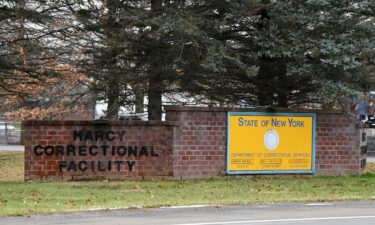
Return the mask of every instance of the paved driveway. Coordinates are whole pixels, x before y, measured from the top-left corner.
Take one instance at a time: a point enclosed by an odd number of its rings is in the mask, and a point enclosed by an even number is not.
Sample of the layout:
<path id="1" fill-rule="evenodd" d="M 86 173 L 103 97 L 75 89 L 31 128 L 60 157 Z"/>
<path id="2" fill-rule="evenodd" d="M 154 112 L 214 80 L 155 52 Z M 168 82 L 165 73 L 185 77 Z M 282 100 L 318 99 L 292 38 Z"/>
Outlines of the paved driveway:
<path id="1" fill-rule="evenodd" d="M 24 151 L 24 146 L 22 145 L 0 145 L 0 152 L 1 150 L 14 151 Z"/>

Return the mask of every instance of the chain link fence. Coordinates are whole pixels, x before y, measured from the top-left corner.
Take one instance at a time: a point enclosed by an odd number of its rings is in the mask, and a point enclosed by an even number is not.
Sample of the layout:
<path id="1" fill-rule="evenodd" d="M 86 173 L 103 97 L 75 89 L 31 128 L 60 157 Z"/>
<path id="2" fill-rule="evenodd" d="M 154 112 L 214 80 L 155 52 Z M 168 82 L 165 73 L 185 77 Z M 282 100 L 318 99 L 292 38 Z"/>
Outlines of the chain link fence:
<path id="1" fill-rule="evenodd" d="M 0 122 L 0 145 L 20 145 L 21 143 L 21 123 L 17 122 L 1 121 Z"/>

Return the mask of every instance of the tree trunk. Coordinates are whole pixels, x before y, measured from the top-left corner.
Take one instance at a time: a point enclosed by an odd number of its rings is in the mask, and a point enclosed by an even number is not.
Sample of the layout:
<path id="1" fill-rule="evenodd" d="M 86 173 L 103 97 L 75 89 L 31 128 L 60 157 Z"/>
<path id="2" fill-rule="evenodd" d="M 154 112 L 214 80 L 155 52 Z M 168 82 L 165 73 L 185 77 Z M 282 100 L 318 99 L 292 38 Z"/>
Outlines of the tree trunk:
<path id="1" fill-rule="evenodd" d="M 144 89 L 144 85 L 142 84 L 137 84 L 133 86 L 136 89 L 135 94 L 135 112 L 138 113 L 144 113 L 144 96 L 145 98 Z"/>
<path id="2" fill-rule="evenodd" d="M 148 114 L 149 120 L 161 120 L 162 116 L 162 85 L 159 79 L 155 78 L 157 79 L 150 79 L 150 84 L 148 94 L 149 98 L 148 109 Z"/>
<path id="3" fill-rule="evenodd" d="M 157 39 L 155 46 L 150 52 L 150 58 L 149 56 L 150 62 L 149 78 L 148 93 L 148 120 L 161 120 L 162 116 L 162 95 L 163 91 L 162 68 L 162 59 L 161 55 L 160 42 L 159 45 Z M 151 9 L 154 14 L 158 13 L 162 8 L 162 0 L 151 0 Z M 154 31 L 158 29 L 156 26 L 151 27 Z"/>
<path id="4" fill-rule="evenodd" d="M 272 64 L 269 60 L 265 58 L 261 58 L 260 60 L 259 58 L 259 67 L 260 65 L 259 72 L 257 77 L 258 83 L 258 93 L 257 93 L 260 107 L 261 106 L 273 106 L 273 101 L 274 89 L 273 87 L 274 79 L 272 71 Z"/>
<path id="5" fill-rule="evenodd" d="M 109 81 L 108 84 L 107 90 L 108 94 L 108 98 L 107 115 L 107 119 L 110 120 L 117 120 L 118 118 L 118 114 L 120 107 L 119 96 L 120 90 L 119 83 L 117 82 Z"/>
<path id="6" fill-rule="evenodd" d="M 284 59 L 277 59 L 274 63 L 275 72 L 277 76 L 277 85 L 276 89 L 277 101 L 277 106 L 283 108 L 288 108 L 288 105 L 290 93 L 289 82 L 290 82 L 287 77 L 287 67 L 286 63 Z"/>
<path id="7" fill-rule="evenodd" d="M 26 41 L 28 37 L 27 36 L 25 26 L 26 21 L 24 15 L 21 14 L 17 16 L 20 24 L 18 36 L 18 39 L 24 41 L 18 41 L 19 47 L 18 45 L 19 50 L 19 54 L 22 59 L 22 65 L 25 66 L 27 65 L 27 52 L 26 45 L 27 45 Z M 16 3 L 17 5 L 17 10 L 19 10 L 21 11 L 25 9 L 25 1 L 20 1 Z"/>
<path id="8" fill-rule="evenodd" d="M 280 58 L 276 59 L 270 59 L 266 57 L 259 59 L 259 63 L 260 69 L 257 77 L 258 81 L 258 97 L 260 106 L 274 106 L 275 104 L 279 107 L 287 108 L 288 106 L 289 84 L 286 76 L 287 68 L 285 60 Z"/>
<path id="9" fill-rule="evenodd" d="M 116 14 L 116 10 L 118 2 L 114 0 L 107 0 L 106 3 L 107 3 L 108 11 L 109 15 L 107 23 L 108 23 L 109 27 L 107 27 L 108 31 L 107 42 L 109 50 L 107 57 L 109 58 L 107 68 L 108 73 L 107 84 L 107 94 L 108 98 L 107 113 L 107 120 L 118 120 L 118 115 L 120 108 L 120 86 L 119 79 L 116 79 L 116 75 L 112 72 L 112 68 L 116 66 L 117 62 L 116 58 L 117 54 L 117 49 L 115 44 L 113 35 L 115 31 L 114 26 L 115 20 L 113 16 Z"/>
<path id="10" fill-rule="evenodd" d="M 285 58 L 272 58 L 267 56 L 259 57 L 259 65 L 260 69 L 257 77 L 258 81 L 258 97 L 260 106 L 274 106 L 275 102 L 278 107 L 288 108 L 288 103 L 290 91 L 288 87 L 290 86 L 289 82 L 287 79 L 287 66 Z M 265 35 L 269 36 L 271 31 L 270 28 L 270 20 L 272 19 L 269 13 L 268 7 L 271 2 L 270 0 L 262 0 L 263 7 L 257 12 L 261 19 L 258 25 L 258 29 L 264 32 Z"/>

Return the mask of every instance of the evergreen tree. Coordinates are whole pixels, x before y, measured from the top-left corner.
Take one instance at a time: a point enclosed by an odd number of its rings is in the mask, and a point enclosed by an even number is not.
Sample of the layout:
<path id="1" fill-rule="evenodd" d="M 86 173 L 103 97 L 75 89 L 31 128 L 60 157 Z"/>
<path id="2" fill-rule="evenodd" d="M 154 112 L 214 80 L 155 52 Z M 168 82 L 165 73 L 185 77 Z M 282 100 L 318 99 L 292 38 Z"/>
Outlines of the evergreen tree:
<path id="1" fill-rule="evenodd" d="M 302 0 L 290 1 L 248 0 L 229 1 L 217 0 L 210 1 L 196 0 L 112 0 L 92 1 L 88 0 L 36 1 L 2 1 L 0 18 L 1 28 L 0 39 L 2 47 L 0 59 L 2 80 L 0 86 L 12 90 L 11 85 L 25 76 L 43 81 L 45 76 L 56 76 L 56 71 L 46 69 L 46 62 L 65 63 L 72 65 L 93 79 L 91 89 L 97 93 L 98 98 L 108 102 L 108 119 L 116 119 L 121 106 L 137 104 L 137 111 L 142 111 L 143 98 L 147 94 L 148 101 L 147 106 L 150 120 L 161 120 L 163 94 L 178 92 L 188 93 L 200 103 L 226 105 L 295 107 L 307 103 L 317 103 L 324 107 L 331 107 L 337 98 L 355 93 L 355 91 L 372 88 L 372 82 L 363 82 L 374 62 L 375 37 L 374 22 L 375 2 L 366 0 L 343 1 L 329 0 Z"/>
<path id="2" fill-rule="evenodd" d="M 267 86 L 261 84 L 257 85 L 259 90 L 259 104 L 264 105 L 271 105 L 276 104 L 283 107 L 293 104 L 310 103 L 314 102 L 319 103 L 324 107 L 329 107 L 340 95 L 348 95 L 364 88 L 355 84 L 360 84 L 354 81 L 362 79 L 361 72 L 373 63 L 374 46 L 375 42 L 374 35 L 374 15 L 375 3 L 371 1 L 339 1 L 302 0 L 298 1 L 263 1 L 257 14 L 257 19 L 253 27 L 257 28 L 250 38 L 254 40 L 259 62 L 259 73 L 256 78 L 258 82 L 268 82 Z M 269 96 L 269 100 L 263 101 L 264 96 Z"/>
<path id="3" fill-rule="evenodd" d="M 217 17 L 221 16 L 216 30 L 206 29 L 207 33 L 212 33 L 212 39 L 221 41 L 220 50 L 213 51 L 215 56 L 207 58 L 216 59 L 209 64 L 213 75 L 213 79 L 208 79 L 207 84 L 202 86 L 202 82 L 195 82 L 202 87 L 197 93 L 211 92 L 216 86 L 228 93 L 228 97 L 239 100 L 245 100 L 251 105 L 264 105 L 285 107 L 296 106 L 306 103 L 318 103 L 327 108 L 340 96 L 354 93 L 358 90 L 370 87 L 370 82 L 363 82 L 363 79 L 372 80 L 363 77 L 363 71 L 374 63 L 374 12 L 375 6 L 373 1 L 321 1 L 317 0 L 281 1 L 264 1 L 240 1 L 230 2 L 223 11 L 216 9 Z M 227 65 L 230 60 L 237 63 L 232 66 Z M 254 66 L 259 70 L 254 73 Z M 205 74 L 198 77 L 208 76 Z M 367 83 L 366 87 L 362 86 Z"/>

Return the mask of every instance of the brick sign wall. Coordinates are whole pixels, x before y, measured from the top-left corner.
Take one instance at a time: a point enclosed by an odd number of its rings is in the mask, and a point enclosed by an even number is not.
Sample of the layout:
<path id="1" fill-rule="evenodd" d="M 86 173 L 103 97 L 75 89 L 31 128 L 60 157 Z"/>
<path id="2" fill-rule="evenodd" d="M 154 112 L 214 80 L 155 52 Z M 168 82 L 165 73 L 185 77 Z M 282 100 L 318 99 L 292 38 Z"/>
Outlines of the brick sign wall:
<path id="1" fill-rule="evenodd" d="M 332 114 L 324 113 L 318 114 L 317 121 L 317 146 L 316 159 L 317 175 L 342 175 L 357 174 L 363 172 L 364 170 L 366 160 L 366 156 L 362 150 L 361 152 L 361 142 L 365 142 L 365 140 L 361 141 L 361 139 L 365 130 L 356 128 L 354 119 L 340 114 Z"/>
<path id="2" fill-rule="evenodd" d="M 139 121 L 127 122 L 111 122 L 107 124 L 84 121 L 28 121 L 23 123 L 25 148 L 25 180 L 57 180 L 62 179 L 66 180 L 89 179 L 143 179 L 169 177 L 173 176 L 173 154 L 172 149 L 173 123 L 144 123 Z"/>
<path id="3" fill-rule="evenodd" d="M 228 111 L 250 111 L 246 109 L 210 108 L 198 108 L 168 107 L 167 120 L 177 121 L 179 125 L 175 128 L 174 141 L 174 173 L 177 178 L 195 178 L 216 177 L 225 176 L 226 164 L 226 120 Z M 299 111 L 302 112 L 312 112 L 317 113 L 316 130 L 317 134 L 316 141 L 316 168 L 315 175 L 345 175 L 358 174 L 364 171 L 366 154 L 361 153 L 360 143 L 361 133 L 365 131 L 356 127 L 355 119 L 346 116 L 339 112 L 309 111 Z"/>
<path id="4" fill-rule="evenodd" d="M 193 108 L 170 108 L 167 114 L 167 120 L 177 121 L 179 125 L 175 128 L 174 139 L 174 159 L 173 166 L 174 176 L 181 179 L 190 178 L 197 178 L 218 177 L 225 176 L 226 150 L 226 112 L 221 112 L 209 111 L 203 108 L 196 111 L 189 110 Z"/>
<path id="5" fill-rule="evenodd" d="M 90 121 L 27 121 L 23 122 L 25 149 L 25 180 L 65 180 L 98 179 L 182 179 L 222 177 L 226 175 L 226 153 L 227 111 L 246 111 L 242 109 L 214 108 L 167 107 L 166 122 L 121 121 L 105 123 L 101 123 Z M 365 156 L 360 148 L 360 130 L 355 127 L 355 121 L 339 113 L 329 113 L 317 111 L 316 132 L 316 168 L 315 175 L 344 175 L 363 173 L 365 162 Z"/>

